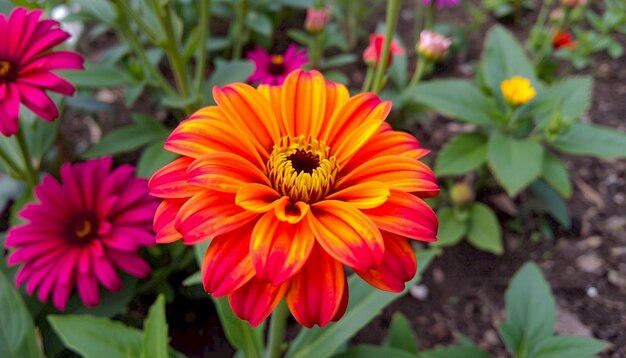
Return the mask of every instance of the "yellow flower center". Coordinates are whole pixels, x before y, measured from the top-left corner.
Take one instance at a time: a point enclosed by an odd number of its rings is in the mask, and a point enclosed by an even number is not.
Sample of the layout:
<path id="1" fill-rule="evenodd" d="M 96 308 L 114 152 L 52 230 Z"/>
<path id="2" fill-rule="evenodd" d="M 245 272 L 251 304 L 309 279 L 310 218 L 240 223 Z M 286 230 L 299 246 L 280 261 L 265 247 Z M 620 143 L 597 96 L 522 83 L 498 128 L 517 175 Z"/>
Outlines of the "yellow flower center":
<path id="1" fill-rule="evenodd" d="M 80 225 L 76 227 L 75 231 L 74 231 L 76 238 L 81 239 L 85 238 L 86 237 L 91 234 L 92 230 L 92 225 L 90 221 L 88 220 L 84 220 Z"/>
<path id="2" fill-rule="evenodd" d="M 535 97 L 536 93 L 535 89 L 532 86 L 530 80 L 522 77 L 515 76 L 507 80 L 502 81 L 501 86 L 501 91 L 504 98 L 506 102 L 514 106 L 519 106 L 527 103 Z"/>
<path id="3" fill-rule="evenodd" d="M 284 59 L 282 55 L 272 55 L 271 58 L 271 63 L 275 65 L 282 65 L 284 61 Z"/>
<path id="4" fill-rule="evenodd" d="M 11 68 L 11 63 L 8 61 L 0 61 L 0 78 L 1 78 L 8 74 Z"/>
<path id="5" fill-rule="evenodd" d="M 266 167 L 266 173 L 275 190 L 282 195 L 289 196 L 293 203 L 300 201 L 312 203 L 322 199 L 333 187 L 338 169 L 335 158 L 330 156 L 330 149 L 324 143 L 301 134 L 299 137 L 283 137 L 274 147 Z"/>

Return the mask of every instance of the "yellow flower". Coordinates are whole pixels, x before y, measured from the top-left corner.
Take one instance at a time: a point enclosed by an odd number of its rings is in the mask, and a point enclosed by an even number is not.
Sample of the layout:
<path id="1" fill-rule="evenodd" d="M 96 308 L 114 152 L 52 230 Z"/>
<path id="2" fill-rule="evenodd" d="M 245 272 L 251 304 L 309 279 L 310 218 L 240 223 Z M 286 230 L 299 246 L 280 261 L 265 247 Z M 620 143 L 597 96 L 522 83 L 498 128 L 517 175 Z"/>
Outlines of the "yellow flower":
<path id="1" fill-rule="evenodd" d="M 535 97 L 536 93 L 535 89 L 532 86 L 530 80 L 522 77 L 517 76 L 513 76 L 512 78 L 502 81 L 501 86 L 501 91 L 506 102 L 514 106 L 519 106 L 527 103 Z"/>

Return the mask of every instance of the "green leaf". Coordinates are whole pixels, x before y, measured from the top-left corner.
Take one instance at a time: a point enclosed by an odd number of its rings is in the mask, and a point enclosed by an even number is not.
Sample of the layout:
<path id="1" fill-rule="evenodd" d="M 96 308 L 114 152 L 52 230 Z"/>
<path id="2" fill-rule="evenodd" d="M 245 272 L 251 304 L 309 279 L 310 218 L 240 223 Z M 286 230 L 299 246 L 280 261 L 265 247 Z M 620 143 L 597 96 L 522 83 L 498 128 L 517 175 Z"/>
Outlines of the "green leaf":
<path id="1" fill-rule="evenodd" d="M 494 132 L 489 140 L 488 149 L 488 163 L 493 173 L 498 181 L 506 190 L 511 197 L 515 196 L 523 189 L 536 179 L 538 178 L 541 173 L 544 151 L 542 145 L 534 141 L 526 139 L 519 140 L 504 135 L 498 132 Z"/>
<path id="2" fill-rule="evenodd" d="M 269 17 L 261 13 L 253 11 L 247 13 L 246 21 L 246 25 L 255 32 L 265 36 L 271 36 L 273 30 L 273 26 L 272 22 Z"/>
<path id="3" fill-rule="evenodd" d="M 357 56 L 353 54 L 341 54 L 324 59 L 323 63 L 322 63 L 321 67 L 325 69 L 328 68 L 341 66 L 351 64 L 357 60 Z"/>
<path id="4" fill-rule="evenodd" d="M 504 252 L 502 242 L 502 237 L 500 225 L 494 212 L 487 206 L 481 203 L 474 203 L 469 209 L 469 219 L 467 237 L 468 242 L 480 250 L 487 251 L 495 254 L 500 255 Z"/>
<path id="5" fill-rule="evenodd" d="M 554 109 L 556 103 L 561 110 L 561 115 L 566 118 L 572 119 L 578 119 L 589 110 L 591 104 L 592 90 L 592 78 L 588 76 L 583 76 L 579 77 L 572 77 L 564 79 L 552 85 L 547 89 L 539 94 L 528 106 L 532 106 L 535 113 L 544 113 L 551 115 Z"/>
<path id="6" fill-rule="evenodd" d="M 488 126 L 492 121 L 494 105 L 491 99 L 483 94 L 480 90 L 467 80 L 439 80 L 421 83 L 416 86 L 406 90 L 406 96 L 426 105 L 432 108 L 436 111 L 455 119 L 483 126 Z"/>
<path id="7" fill-rule="evenodd" d="M 489 30 L 485 43 L 481 57 L 480 68 L 483 80 L 492 92 L 500 95 L 500 85 L 503 80 L 508 79 L 514 76 L 520 76 L 531 80 L 532 84 L 536 88 L 540 87 L 540 83 L 536 77 L 533 66 L 529 60 L 524 50 L 512 33 L 500 25 L 496 25 Z"/>
<path id="8" fill-rule="evenodd" d="M 81 12 L 85 12 L 92 16 L 96 19 L 108 25 L 113 26 L 117 17 L 117 15 L 114 9 L 108 1 L 79 0 L 75 0 L 75 3 L 80 6 Z"/>
<path id="9" fill-rule="evenodd" d="M 169 356 L 168 351 L 168 327 L 165 315 L 165 300 L 163 294 L 160 294 L 155 302 L 150 308 L 144 324 L 142 357 L 149 358 L 166 358 Z"/>
<path id="10" fill-rule="evenodd" d="M 137 176 L 145 178 L 149 178 L 158 170 L 178 157 L 178 155 L 163 149 L 164 141 L 158 141 L 147 146 L 139 159 L 137 166 Z"/>
<path id="11" fill-rule="evenodd" d="M 45 121 L 37 121 L 31 126 L 23 126 L 21 130 L 24 130 L 25 134 L 32 157 L 36 161 L 35 165 L 39 168 L 43 157 L 48 151 L 56 139 L 60 121 L 49 122 Z"/>
<path id="12" fill-rule="evenodd" d="M 310 35 L 306 32 L 298 29 L 288 29 L 287 31 L 287 35 L 292 39 L 297 42 L 305 46 L 309 46 L 310 42 L 311 44 L 311 39 Z"/>
<path id="13" fill-rule="evenodd" d="M 574 358 L 585 358 L 594 356 L 608 347 L 606 342 L 589 337 L 567 336 L 551 336 L 541 341 L 530 351 L 532 352 L 529 356 L 536 358 L 559 358 L 563 357 Z"/>
<path id="14" fill-rule="evenodd" d="M 437 236 L 437 241 L 430 244 L 433 246 L 451 246 L 457 244 L 467 232 L 467 224 L 465 220 L 461 220 L 455 213 L 454 209 L 447 207 L 439 209 L 437 215 L 439 219 L 439 230 Z"/>
<path id="15" fill-rule="evenodd" d="M 435 171 L 439 176 L 452 175 L 461 175 L 478 168 L 486 162 L 487 158 L 487 138 L 483 135 L 479 133 L 462 133 L 449 141 L 441 150 L 438 155 L 435 166 Z"/>
<path id="16" fill-rule="evenodd" d="M 49 315 L 48 320 L 66 347 L 71 349 L 86 358 L 97 358 L 101 357 L 114 358 L 139 357 L 141 353 L 142 343 L 142 335 L 141 331 L 131 327 L 126 326 L 120 322 L 114 321 L 104 318 L 98 318 L 86 315 Z"/>
<path id="17" fill-rule="evenodd" d="M 57 71 L 58 74 L 78 87 L 89 88 L 113 87 L 132 82 L 132 78 L 124 71 L 113 67 L 103 66 L 90 66 L 81 71 L 74 71 L 70 70 L 64 71 Z"/>
<path id="18" fill-rule="evenodd" d="M 597 125 L 583 124 L 574 124 L 570 129 L 557 137 L 551 144 L 555 148 L 566 153 L 578 155 L 590 155 L 608 159 L 626 158 L 626 133 L 619 131 L 614 128 Z"/>
<path id="19" fill-rule="evenodd" d="M 188 287 L 188 286 L 201 285 L 202 283 L 202 276 L 201 271 L 197 271 L 187 277 L 183 282 L 183 286 Z"/>
<path id="20" fill-rule="evenodd" d="M 437 251 L 430 250 L 417 252 L 417 260 L 419 264 L 418 272 L 414 278 L 407 283 L 403 292 L 398 294 L 381 291 L 372 287 L 356 275 L 350 276 L 348 280 L 350 296 L 347 310 L 344 316 L 340 321 L 330 324 L 322 329 L 318 327 L 307 329 L 303 328 L 291 345 L 287 353 L 286 358 L 324 357 L 331 356 L 334 352 L 356 334 L 384 309 L 388 305 L 405 294 L 412 285 L 419 281 L 424 270 L 435 256 Z"/>
<path id="21" fill-rule="evenodd" d="M 536 346 L 543 340 L 553 335 L 556 316 L 556 305 L 549 286 L 538 266 L 530 260 L 522 266 L 513 277 L 506 292 L 505 298 L 507 315 L 507 321 L 499 327 L 500 333 L 510 351 L 518 357 L 525 357 L 531 348 Z"/>
<path id="22" fill-rule="evenodd" d="M 432 350 L 420 352 L 417 356 L 419 358 L 456 358 L 460 357 L 467 358 L 489 358 L 489 354 L 476 347 L 445 347 L 441 348 L 437 348 Z"/>
<path id="23" fill-rule="evenodd" d="M 405 351 L 399 349 L 395 349 L 391 347 L 383 347 L 371 345 L 359 345 L 349 349 L 346 351 L 339 354 L 333 356 L 333 358 L 379 358 L 383 357 L 394 358 L 415 358 L 415 354 L 409 353 Z"/>
<path id="24" fill-rule="evenodd" d="M 38 351 L 33 322 L 20 294 L 14 288 L 1 270 L 0 272 L 0 310 L 1 314 L 0 325 L 0 357 L 24 357 L 28 358 L 41 356 L 40 352 Z"/>
<path id="25" fill-rule="evenodd" d="M 563 200 L 550 186 L 541 180 L 540 180 L 533 183 L 530 187 L 535 196 L 543 205 L 546 211 L 563 226 L 567 228 L 571 227 L 571 221 L 566 203 Z"/>
<path id="26" fill-rule="evenodd" d="M 568 171 L 563 162 L 558 158 L 546 151 L 543 162 L 541 178 L 546 180 L 546 182 L 562 196 L 566 198 L 570 198 L 572 193 L 572 185 Z"/>
<path id="27" fill-rule="evenodd" d="M 218 62 L 214 71 L 209 79 L 204 86 L 204 95 L 207 100 L 212 98 L 212 90 L 214 86 L 223 86 L 230 83 L 237 82 L 245 82 L 254 69 L 254 65 L 250 61 L 244 60 L 234 60 L 236 61 L 224 62 Z"/>
<path id="28" fill-rule="evenodd" d="M 389 330 L 388 336 L 384 344 L 385 346 L 413 354 L 417 354 L 418 350 L 417 341 L 414 336 L 410 323 L 406 317 L 402 313 L 398 312 L 393 315 Z"/>

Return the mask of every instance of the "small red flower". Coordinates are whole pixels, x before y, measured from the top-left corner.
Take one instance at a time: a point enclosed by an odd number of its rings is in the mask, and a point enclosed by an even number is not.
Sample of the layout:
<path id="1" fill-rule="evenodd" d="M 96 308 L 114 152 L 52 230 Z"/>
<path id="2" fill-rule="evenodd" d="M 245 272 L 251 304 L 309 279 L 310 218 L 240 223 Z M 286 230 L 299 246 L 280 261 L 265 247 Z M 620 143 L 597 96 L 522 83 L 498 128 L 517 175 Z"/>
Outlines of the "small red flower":
<path id="1" fill-rule="evenodd" d="M 382 54 L 383 45 L 385 41 L 385 36 L 380 34 L 372 34 L 369 39 L 370 41 L 368 46 L 363 53 L 363 57 L 364 61 L 368 64 L 378 65 L 380 61 Z M 394 55 L 400 55 L 404 54 L 404 49 L 400 47 L 396 40 L 392 40 L 390 48 L 390 54 L 388 59 L 387 68 L 391 65 Z"/>
<path id="2" fill-rule="evenodd" d="M 576 48 L 577 45 L 571 33 L 564 31 L 557 30 L 553 36 L 552 45 L 554 49 L 565 48 L 572 49 Z"/>

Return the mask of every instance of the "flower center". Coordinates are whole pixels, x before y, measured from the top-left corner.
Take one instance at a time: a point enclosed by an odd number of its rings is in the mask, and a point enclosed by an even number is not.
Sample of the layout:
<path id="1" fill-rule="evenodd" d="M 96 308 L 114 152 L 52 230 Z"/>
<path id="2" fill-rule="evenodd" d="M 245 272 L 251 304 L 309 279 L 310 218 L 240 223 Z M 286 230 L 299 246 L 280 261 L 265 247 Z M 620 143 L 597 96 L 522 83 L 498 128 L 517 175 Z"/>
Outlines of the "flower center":
<path id="1" fill-rule="evenodd" d="M 66 237 L 67 237 L 69 241 L 75 244 L 81 244 L 86 243 L 97 237 L 98 231 L 98 220 L 92 213 L 80 213 L 73 217 L 67 229 Z"/>
<path id="2" fill-rule="evenodd" d="M 284 63 L 284 57 L 281 55 L 272 55 L 271 57 L 270 64 L 268 70 L 271 74 L 276 75 L 281 75 L 285 73 L 286 69 Z"/>
<path id="3" fill-rule="evenodd" d="M 330 156 L 330 149 L 324 143 L 301 134 L 299 137 L 283 137 L 274 147 L 266 167 L 266 173 L 275 190 L 282 194 L 290 197 L 292 203 L 300 201 L 313 203 L 323 198 L 333 187 L 338 169 L 335 158 Z"/>
<path id="4" fill-rule="evenodd" d="M 10 81 L 14 80 L 15 76 L 15 67 L 10 61 L 6 60 L 0 60 L 0 82 L 9 81 Z"/>

